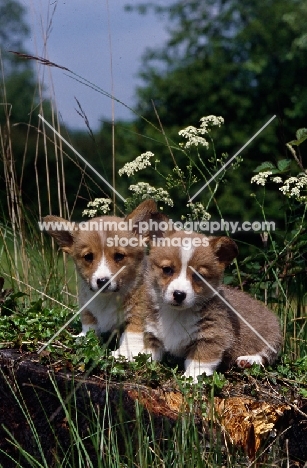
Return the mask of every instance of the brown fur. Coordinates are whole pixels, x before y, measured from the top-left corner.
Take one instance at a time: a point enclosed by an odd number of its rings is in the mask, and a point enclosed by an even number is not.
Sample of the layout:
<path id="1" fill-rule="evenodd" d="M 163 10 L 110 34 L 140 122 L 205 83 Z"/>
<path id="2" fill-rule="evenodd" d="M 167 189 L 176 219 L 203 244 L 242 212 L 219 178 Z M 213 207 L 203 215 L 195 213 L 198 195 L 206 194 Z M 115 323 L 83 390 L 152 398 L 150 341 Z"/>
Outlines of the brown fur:
<path id="1" fill-rule="evenodd" d="M 182 265 L 180 248 L 176 246 L 160 247 L 153 247 L 150 252 L 146 282 L 147 286 L 143 291 L 144 296 L 138 307 L 144 310 L 146 304 L 144 341 L 146 351 L 152 353 L 153 358 L 160 359 L 165 351 L 184 358 L 187 364 L 191 359 L 205 366 L 208 362 L 208 374 L 216 368 L 228 368 L 236 362 L 242 367 L 252 365 L 248 360 L 237 361 L 238 357 L 258 355 L 263 364 L 274 362 L 280 350 L 282 341 L 279 323 L 275 314 L 262 303 L 241 291 L 221 285 L 225 267 L 236 257 L 238 250 L 236 244 L 227 237 L 208 238 L 209 246 L 200 245 L 195 248 L 187 263 L 186 276 L 188 294 L 186 299 L 178 305 L 169 292 L 173 281 L 177 280 L 177 286 Z M 218 297 L 190 267 L 194 268 L 250 325 L 270 346 L 266 345 L 242 320 L 239 316 Z M 198 239 L 204 243 L 205 236 L 196 233 L 172 232 L 167 237 L 171 240 L 175 238 Z M 184 302 L 194 295 L 191 307 L 186 307 Z M 170 334 L 164 335 L 167 325 Z M 182 334 L 182 343 L 178 339 L 178 334 Z M 198 375 L 196 371 L 188 375 Z"/>
<path id="2" fill-rule="evenodd" d="M 110 278 L 117 274 L 114 279 L 81 313 L 81 320 L 84 335 L 89 328 L 94 328 L 98 334 L 108 332 L 119 327 L 130 318 L 129 310 L 132 296 L 134 296 L 143 278 L 144 261 L 145 255 L 144 241 L 148 240 L 148 233 L 143 233 L 141 239 L 138 228 L 140 222 L 148 222 L 150 218 L 158 215 L 156 203 L 152 200 L 145 200 L 130 214 L 124 218 L 108 216 L 94 218 L 81 224 L 77 224 L 68 231 L 57 229 L 50 227 L 47 231 L 56 241 L 62 250 L 70 255 L 74 261 L 80 279 L 79 290 L 79 306 L 83 306 L 100 288 L 97 282 L 104 278 L 96 278 L 95 275 L 103 258 L 110 273 Z M 69 223 L 65 219 L 50 215 L 44 218 L 45 223 Z M 129 245 L 125 246 L 115 245 L 116 236 L 120 239 L 133 241 L 133 246 Z M 100 225 L 104 223 L 103 230 L 90 230 L 90 226 Z M 123 222 L 130 223 L 134 227 L 130 229 L 123 229 Z M 108 319 L 104 319 L 103 315 L 108 311 Z M 109 241 L 113 239 L 113 245 L 110 245 Z M 118 274 L 123 266 L 126 267 Z M 113 223 L 113 225 L 106 225 L 106 223 Z"/>

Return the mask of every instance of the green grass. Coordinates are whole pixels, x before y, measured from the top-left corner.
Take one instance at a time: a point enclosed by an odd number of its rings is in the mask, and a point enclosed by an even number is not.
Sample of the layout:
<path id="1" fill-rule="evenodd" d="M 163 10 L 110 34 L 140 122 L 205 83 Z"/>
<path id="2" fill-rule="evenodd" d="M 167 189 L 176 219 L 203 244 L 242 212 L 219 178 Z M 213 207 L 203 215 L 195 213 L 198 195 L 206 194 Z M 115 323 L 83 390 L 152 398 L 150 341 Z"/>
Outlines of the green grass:
<path id="1" fill-rule="evenodd" d="M 0 223 L 0 275 L 5 279 L 5 288 L 12 288 L 14 292 L 20 291 L 24 292 L 29 299 L 28 303 L 39 299 L 39 298 L 50 299 L 49 303 L 51 307 L 56 300 L 67 305 L 75 304 L 77 292 L 76 287 L 76 274 L 73 262 L 69 257 L 59 253 L 56 249 L 52 248 L 50 240 L 44 234 L 39 232 L 37 224 L 33 223 L 29 232 L 14 237 L 8 221 L 6 224 Z M 24 236 L 23 240 L 20 239 L 21 235 Z"/>
<path id="2" fill-rule="evenodd" d="M 77 339 L 72 335 L 80 331 L 80 322 L 76 320 L 54 340 L 40 356 L 39 361 L 51 371 L 70 373 L 72 384 L 75 377 L 87 379 L 90 375 L 98 375 L 107 386 L 101 405 L 89 400 L 86 404 L 86 412 L 80 403 L 79 384 L 65 391 L 53 376 L 43 392 L 38 388 L 37 403 L 43 413 L 48 410 L 44 408 L 45 394 L 52 393 L 62 411 L 62 417 L 71 441 L 63 444 L 57 438 L 57 426 L 50 422 L 49 430 L 52 437 L 48 449 L 41 440 L 37 420 L 33 418 L 17 382 L 7 381 L 7 385 L 31 432 L 32 448 L 28 451 L 11 432 L 7 437 L 17 450 L 16 467 L 50 467 L 50 448 L 52 447 L 52 466 L 57 467 L 169 467 L 243 467 L 252 466 L 241 448 L 233 446 L 226 438 L 218 418 L 200 418 L 198 414 L 207 415 L 215 396 L 231 394 L 238 388 L 243 388 L 251 397 L 262 398 L 261 389 L 273 390 L 285 404 L 307 396 L 307 357 L 294 362 L 286 355 L 271 368 L 265 370 L 256 365 L 242 372 L 230 371 L 226 375 L 216 374 L 212 377 L 203 377 L 197 385 L 192 385 L 182 377 L 182 372 L 171 361 L 163 363 L 148 362 L 146 355 L 140 355 L 134 362 L 114 361 L 110 353 L 111 345 L 109 341 L 101 342 L 93 332 Z M 2 305 L 0 320 L 0 346 L 4 348 L 11 346 L 31 353 L 50 339 L 72 315 L 73 311 L 68 311 L 60 307 L 46 307 L 41 299 L 25 307 L 25 296 L 19 293 L 11 293 Z M 136 400 L 132 412 L 127 410 L 125 397 L 118 396 L 114 407 L 114 387 L 119 395 L 125 384 L 143 387 L 172 389 L 184 395 L 185 409 L 175 422 L 147 412 L 143 405 Z M 277 437 L 267 453 L 265 444 L 257 455 L 261 460 L 261 467 L 282 466 L 275 463 L 286 456 L 281 449 Z"/>
<path id="3" fill-rule="evenodd" d="M 7 382 L 24 419 L 28 426 L 28 433 L 31 440 L 31 453 L 22 446 L 14 435 L 7 430 L 7 438 L 17 450 L 16 456 L 11 456 L 18 467 L 94 467 L 127 467 L 158 468 L 171 466 L 181 468 L 225 467 L 229 468 L 254 466 L 242 449 L 231 446 L 219 424 L 205 418 L 195 417 L 195 407 L 201 415 L 208 414 L 208 408 L 213 403 L 214 387 L 209 385 L 205 387 L 209 397 L 204 401 L 204 387 L 179 384 L 184 395 L 185 408 L 175 421 L 160 418 L 148 413 L 136 399 L 133 407 L 127 408 L 127 403 L 118 390 L 116 402 L 114 399 L 114 388 L 111 382 L 106 387 L 102 406 L 88 399 L 83 406 L 77 390 L 73 391 L 68 400 L 63 395 L 63 388 L 59 386 L 55 378 L 51 376 L 50 381 L 45 390 L 57 399 L 59 416 L 57 423 L 48 416 L 49 407 L 45 409 L 41 389 L 34 390 L 37 398 L 33 405 L 40 406 L 40 420 L 34 419 L 18 385 Z M 280 449 L 277 439 L 273 445 L 268 442 L 258 455 L 261 467 L 283 466 L 282 460 L 286 461 L 286 454 Z M 48 435 L 48 451 L 45 442 L 40 435 L 37 423 L 42 427 L 42 414 L 45 414 L 49 429 L 44 428 L 44 436 Z M 58 437 L 59 419 L 65 427 L 66 440 L 62 440 Z"/>

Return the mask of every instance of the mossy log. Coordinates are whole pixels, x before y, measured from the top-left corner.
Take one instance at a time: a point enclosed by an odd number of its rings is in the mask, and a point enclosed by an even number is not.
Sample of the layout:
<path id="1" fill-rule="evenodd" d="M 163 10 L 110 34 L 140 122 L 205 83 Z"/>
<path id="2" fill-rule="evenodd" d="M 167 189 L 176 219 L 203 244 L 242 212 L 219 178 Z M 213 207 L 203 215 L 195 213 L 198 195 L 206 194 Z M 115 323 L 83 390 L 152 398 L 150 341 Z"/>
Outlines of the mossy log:
<path id="1" fill-rule="evenodd" d="M 8 468 L 17 466 L 8 458 L 8 454 L 18 461 L 19 452 L 12 440 L 16 441 L 22 448 L 40 460 L 41 455 L 39 444 L 50 466 L 55 453 L 71 449 L 71 429 L 68 419 L 74 420 L 82 437 L 86 440 L 92 421 L 94 412 L 101 415 L 108 403 L 108 419 L 104 429 L 114 425 L 124 432 L 118 435 L 117 440 L 125 451 L 124 439 L 128 436 L 135 437 L 136 411 L 136 404 L 143 409 L 143 418 L 153 421 L 156 438 L 165 439 L 166 426 L 170 430 L 185 413 L 192 414 L 204 436 L 213 423 L 223 434 L 228 443 L 242 447 L 252 461 L 264 442 L 269 437 L 281 435 L 278 442 L 291 459 L 307 461 L 307 402 L 301 401 L 299 407 L 282 401 L 277 394 L 269 395 L 260 391 L 255 398 L 227 390 L 228 394 L 209 399 L 204 393 L 196 398 L 183 395 L 180 391 L 164 386 L 153 388 L 128 382 L 113 382 L 99 375 L 86 378 L 63 372 L 55 372 L 39 362 L 38 356 L 32 353 L 22 353 L 16 350 L 0 350 L 0 465 Z M 32 466 L 23 461 L 22 467 Z M 90 454 L 92 450 L 90 443 L 87 448 Z M 66 412 L 61 403 L 61 398 L 65 404 Z M 37 433 L 40 444 L 35 439 Z M 124 418 L 126 424 L 121 426 Z"/>

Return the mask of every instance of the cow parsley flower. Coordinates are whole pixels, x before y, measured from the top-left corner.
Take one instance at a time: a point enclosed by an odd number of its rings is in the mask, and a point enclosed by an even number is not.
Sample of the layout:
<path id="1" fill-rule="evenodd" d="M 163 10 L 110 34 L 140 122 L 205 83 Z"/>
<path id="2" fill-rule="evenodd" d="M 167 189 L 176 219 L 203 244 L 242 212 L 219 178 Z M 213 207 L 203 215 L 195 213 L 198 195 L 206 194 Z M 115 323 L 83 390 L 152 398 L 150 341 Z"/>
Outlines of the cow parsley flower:
<path id="1" fill-rule="evenodd" d="M 278 177 L 274 177 L 270 179 L 275 183 L 283 183 L 283 182 L 282 178 L 277 176 Z"/>
<path id="2" fill-rule="evenodd" d="M 118 173 L 121 177 L 124 173 L 125 174 L 129 177 L 139 171 L 147 167 L 147 166 L 151 166 L 150 158 L 154 156 L 153 152 L 148 151 L 144 153 L 143 153 L 139 156 L 133 161 L 126 163 L 118 172 Z"/>
<path id="3" fill-rule="evenodd" d="M 206 221 L 204 220 L 209 220 L 211 217 L 211 215 L 207 212 L 205 208 L 201 202 L 197 202 L 195 203 L 188 203 L 187 206 L 190 210 L 192 217 L 192 219 L 197 220 Z"/>
<path id="4" fill-rule="evenodd" d="M 148 198 L 148 196 L 156 201 L 160 201 L 172 207 L 174 204 L 167 191 L 161 188 L 157 188 L 150 186 L 150 184 L 143 182 L 139 182 L 139 183 L 134 185 L 130 185 L 129 190 L 133 192 L 137 195 L 143 200 L 147 198 Z"/>
<path id="5" fill-rule="evenodd" d="M 97 210 L 89 210 L 91 209 L 87 210 L 87 209 L 82 212 L 82 216 L 89 216 L 87 217 L 92 218 L 96 216 L 97 212 Z"/>
<path id="6" fill-rule="evenodd" d="M 307 195 L 305 195 L 307 188 L 307 175 L 303 173 L 296 176 L 298 177 L 293 176 L 283 181 L 283 180 L 280 176 L 270 177 L 271 181 L 278 184 L 283 184 L 279 189 L 283 194 L 289 198 L 293 198 L 300 202 L 307 202 Z M 253 182 L 263 186 L 265 185 L 267 181 L 269 176 L 272 175 L 271 171 L 264 171 L 251 178 L 251 182 Z"/>
<path id="7" fill-rule="evenodd" d="M 103 215 L 107 214 L 110 210 L 110 206 L 112 202 L 110 199 L 104 198 L 97 198 L 92 201 L 88 202 L 87 207 L 92 209 L 87 209 L 82 212 L 82 216 L 94 217 L 97 215 Z"/>
<path id="8" fill-rule="evenodd" d="M 180 146 L 186 148 L 184 149 L 188 149 L 193 146 L 197 147 L 199 146 L 203 146 L 207 148 L 209 147 L 209 143 L 202 135 L 209 133 L 210 127 L 215 126 L 219 126 L 219 128 L 224 121 L 223 117 L 219 117 L 212 115 L 200 118 L 200 129 L 193 126 L 189 126 L 179 131 L 178 134 L 184 138 L 187 139 L 187 143 L 179 143 Z"/>
<path id="9" fill-rule="evenodd" d="M 306 202 L 307 200 L 307 196 L 301 193 L 302 191 L 306 192 L 307 188 L 307 175 L 303 174 L 301 174 L 297 177 L 291 177 L 287 179 L 283 182 L 284 185 L 278 189 L 284 194 L 284 195 L 290 198 L 294 198 L 298 201 L 302 202 Z"/>
<path id="10" fill-rule="evenodd" d="M 266 183 L 269 176 L 273 174 L 272 173 L 271 171 L 264 171 L 252 177 L 251 182 L 252 183 L 257 183 L 255 184 L 260 185 L 264 186 Z"/>
<path id="11" fill-rule="evenodd" d="M 202 117 L 200 120 L 201 124 L 200 125 L 201 129 L 205 130 L 206 133 L 208 133 L 209 129 L 208 127 L 212 126 L 216 126 L 220 127 L 224 122 L 224 118 L 220 116 L 210 115 L 208 116 Z"/>
<path id="12" fill-rule="evenodd" d="M 207 149 L 209 146 L 209 144 L 206 139 L 201 136 L 198 136 L 201 134 L 200 130 L 193 126 L 189 126 L 179 131 L 178 134 L 188 140 L 186 143 L 179 143 L 180 146 L 182 146 L 187 149 L 191 147 L 192 146 L 205 146 Z"/>

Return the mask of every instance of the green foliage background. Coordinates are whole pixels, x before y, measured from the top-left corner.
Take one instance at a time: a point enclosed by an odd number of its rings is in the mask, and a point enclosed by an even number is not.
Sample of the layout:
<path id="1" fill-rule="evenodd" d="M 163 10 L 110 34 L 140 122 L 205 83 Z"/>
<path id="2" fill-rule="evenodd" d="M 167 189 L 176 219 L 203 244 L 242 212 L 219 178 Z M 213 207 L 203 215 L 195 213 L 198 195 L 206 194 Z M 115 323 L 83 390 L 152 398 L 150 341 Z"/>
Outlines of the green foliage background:
<path id="1" fill-rule="evenodd" d="M 260 162 L 268 159 L 274 162 L 286 157 L 285 143 L 293 138 L 296 129 L 305 126 L 306 80 L 306 33 L 307 9 L 305 4 L 296 0 L 270 0 L 264 4 L 261 0 L 241 2 L 237 0 L 218 1 L 208 0 L 193 0 L 188 2 L 175 0 L 170 8 L 156 2 L 130 7 L 138 9 L 144 15 L 150 7 L 159 15 L 168 15 L 170 36 L 167 42 L 160 50 L 150 49 L 145 53 L 140 73 L 145 83 L 138 90 L 137 111 L 141 117 L 132 122 L 117 122 L 115 134 L 116 162 L 117 169 L 146 150 L 153 151 L 162 164 L 165 173 L 172 169 L 173 163 L 154 109 L 153 104 L 169 141 L 178 141 L 178 130 L 188 125 L 197 125 L 201 116 L 212 114 L 224 116 L 225 126 L 214 137 L 217 154 L 224 153 L 231 155 L 253 135 L 271 115 L 277 114 L 278 118 L 259 138 L 244 151 L 244 160 L 239 171 L 227 174 L 228 183 L 217 193 L 224 217 L 239 217 L 242 211 L 247 218 L 255 218 L 259 213 L 249 198 L 249 181 L 254 169 Z M 36 214 L 35 181 L 30 177 L 37 144 L 37 107 L 42 100 L 31 62 L 16 58 L 1 47 L 5 78 L 2 88 L 2 101 L 12 103 L 11 124 L 18 124 L 13 129 L 13 149 L 15 160 L 26 160 L 21 182 L 24 205 Z M 75 146 L 108 180 L 112 181 L 112 147 L 110 122 L 105 122 L 95 134 L 71 131 L 69 137 Z M 22 44 L 29 30 L 25 20 L 25 10 L 16 0 L 2 1 L 0 3 L 0 38 L 2 45 L 10 36 L 13 48 L 22 51 Z M 87 201 L 102 194 L 105 188 L 86 181 L 78 194 L 75 216 L 79 218 Z M 67 183 L 68 204 L 73 205 L 80 180 L 80 169 L 67 159 L 65 166 L 70 174 Z M 268 194 L 266 215 L 281 218 L 284 200 L 274 194 Z M 117 176 L 117 189 L 127 196 L 128 181 Z M 143 180 L 159 185 L 158 175 L 145 171 Z M 6 210 L 6 197 L 2 182 L 1 195 L 2 209 Z M 6 131 L 5 112 L 0 113 L 1 130 Z M 51 143 L 48 152 L 51 166 L 55 154 Z M 45 214 L 49 209 L 42 190 L 41 195 Z M 178 204 L 186 204 L 186 199 L 178 193 Z M 174 155 L 180 166 L 182 154 L 175 151 Z M 23 142 L 30 131 L 29 141 L 25 152 Z M 41 163 L 42 180 L 44 173 L 44 163 Z M 48 116 L 48 103 L 44 109 Z"/>

